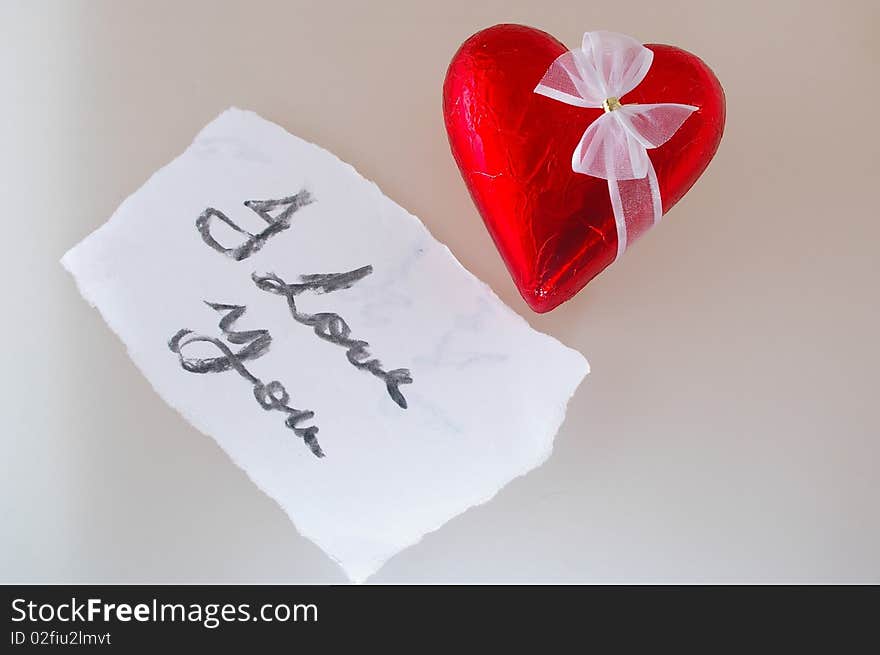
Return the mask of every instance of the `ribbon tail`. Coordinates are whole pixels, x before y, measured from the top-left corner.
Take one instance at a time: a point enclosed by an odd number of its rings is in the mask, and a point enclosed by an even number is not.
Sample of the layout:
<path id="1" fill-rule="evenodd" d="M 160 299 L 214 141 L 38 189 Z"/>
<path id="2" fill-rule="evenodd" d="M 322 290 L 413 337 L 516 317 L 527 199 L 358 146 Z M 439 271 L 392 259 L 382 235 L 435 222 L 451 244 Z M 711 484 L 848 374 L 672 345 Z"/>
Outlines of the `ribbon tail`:
<path id="1" fill-rule="evenodd" d="M 616 226 L 618 239 L 616 259 L 621 257 L 627 247 L 661 219 L 662 213 L 662 202 L 655 168 L 648 157 L 647 174 L 644 178 L 629 180 L 608 179 L 609 192 Z"/>
<path id="2" fill-rule="evenodd" d="M 652 203 L 653 215 L 652 226 L 660 221 L 662 217 L 662 201 L 660 193 L 659 184 L 653 164 L 648 157 L 648 163 L 647 178 L 649 186 Z"/>
<path id="3" fill-rule="evenodd" d="M 608 180 L 609 191 L 617 232 L 617 252 L 615 261 L 621 257 L 625 251 L 628 239 L 628 234 L 626 218 L 619 184 L 621 183 L 617 180 L 612 178 Z"/>

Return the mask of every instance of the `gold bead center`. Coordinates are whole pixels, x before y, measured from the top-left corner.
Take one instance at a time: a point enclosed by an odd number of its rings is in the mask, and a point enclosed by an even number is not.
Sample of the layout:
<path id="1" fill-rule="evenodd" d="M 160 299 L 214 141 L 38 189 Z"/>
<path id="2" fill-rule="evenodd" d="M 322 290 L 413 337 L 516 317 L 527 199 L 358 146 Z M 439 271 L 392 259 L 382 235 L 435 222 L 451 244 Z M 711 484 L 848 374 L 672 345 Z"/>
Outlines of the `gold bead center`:
<path id="1" fill-rule="evenodd" d="M 603 108 L 606 113 L 619 109 L 621 107 L 621 103 L 617 97 L 608 97 L 603 103 Z"/>

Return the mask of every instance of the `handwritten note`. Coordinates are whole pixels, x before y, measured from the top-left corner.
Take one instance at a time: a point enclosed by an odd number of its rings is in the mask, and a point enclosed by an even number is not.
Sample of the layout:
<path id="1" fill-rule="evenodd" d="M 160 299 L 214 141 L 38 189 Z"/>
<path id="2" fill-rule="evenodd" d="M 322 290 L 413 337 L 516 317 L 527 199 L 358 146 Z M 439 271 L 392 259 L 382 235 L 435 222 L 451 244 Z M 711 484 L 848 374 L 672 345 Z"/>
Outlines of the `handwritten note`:
<path id="1" fill-rule="evenodd" d="M 158 393 L 197 429 L 213 438 L 290 517 L 301 534 L 317 543 L 355 580 L 364 580 L 396 553 L 470 507 L 488 500 L 507 482 L 548 458 L 568 400 L 589 369 L 581 354 L 534 330 L 473 276 L 413 217 L 335 156 L 250 112 L 227 110 L 205 128 L 183 154 L 161 170 L 120 206 L 111 219 L 66 254 L 61 263 L 73 274 L 84 298 L 99 310 Z"/>

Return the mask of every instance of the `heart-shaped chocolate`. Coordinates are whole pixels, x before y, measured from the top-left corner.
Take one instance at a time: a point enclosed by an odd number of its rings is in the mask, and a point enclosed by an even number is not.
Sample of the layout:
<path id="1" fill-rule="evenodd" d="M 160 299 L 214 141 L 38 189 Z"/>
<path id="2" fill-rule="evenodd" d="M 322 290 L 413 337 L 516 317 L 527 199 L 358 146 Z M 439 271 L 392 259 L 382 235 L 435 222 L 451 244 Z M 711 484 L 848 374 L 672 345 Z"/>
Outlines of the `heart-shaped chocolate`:
<path id="1" fill-rule="evenodd" d="M 568 49 L 546 32 L 524 26 L 503 24 L 480 31 L 465 42 L 451 61 L 444 85 L 444 117 L 452 152 L 474 201 L 523 298 L 535 312 L 548 312 L 574 295 L 614 260 L 617 254 L 617 231 L 607 181 L 572 171 L 572 153 L 587 128 L 604 110 L 571 106 L 533 92 L 553 61 Z M 723 88 L 707 65 L 695 56 L 677 47 L 649 44 L 655 56 L 646 77 L 619 101 L 626 103 L 681 103 L 698 107 L 666 143 L 648 152 L 657 175 L 664 214 L 687 192 L 708 165 L 721 140 L 726 115 Z"/>

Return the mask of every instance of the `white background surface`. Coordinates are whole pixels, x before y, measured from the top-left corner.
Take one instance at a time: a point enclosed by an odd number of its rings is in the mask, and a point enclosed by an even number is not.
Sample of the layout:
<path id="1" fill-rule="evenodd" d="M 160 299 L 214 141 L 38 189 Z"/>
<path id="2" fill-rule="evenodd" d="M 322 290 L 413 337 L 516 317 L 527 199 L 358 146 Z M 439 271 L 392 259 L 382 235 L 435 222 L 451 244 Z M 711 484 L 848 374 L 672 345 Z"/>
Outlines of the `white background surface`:
<path id="1" fill-rule="evenodd" d="M 468 2 L 9 2 L 0 4 L 0 73 L 4 82 L 0 120 L 0 196 L 3 208 L 2 311 L 0 581 L 344 582 L 344 576 L 220 450 L 161 401 L 56 260 L 102 221 L 153 172 L 183 150 L 202 126 L 228 105 L 250 108 L 350 162 L 421 219 L 466 265 L 535 326 L 585 353 L 594 369 L 574 397 L 550 462 L 391 560 L 374 582 L 880 581 L 880 421 L 877 410 L 879 229 L 876 190 L 880 158 L 875 126 L 878 9 L 875 3 L 765 2 Z M 718 155 L 703 178 L 658 228 L 573 300 L 548 315 L 534 316 L 520 300 L 465 191 L 447 147 L 439 105 L 445 67 L 461 41 L 479 28 L 509 20 L 541 27 L 573 46 L 587 29 L 610 29 L 692 50 L 711 64 L 727 90 L 728 126 Z"/>

